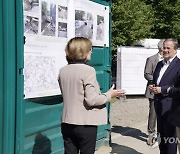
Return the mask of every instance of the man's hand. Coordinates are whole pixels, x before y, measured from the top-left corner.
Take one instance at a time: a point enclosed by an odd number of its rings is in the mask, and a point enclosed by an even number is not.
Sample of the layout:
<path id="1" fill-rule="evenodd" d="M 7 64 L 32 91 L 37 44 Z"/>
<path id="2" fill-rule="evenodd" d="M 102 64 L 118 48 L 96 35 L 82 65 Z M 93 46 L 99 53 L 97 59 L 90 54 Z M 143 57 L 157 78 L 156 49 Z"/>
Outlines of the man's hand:
<path id="1" fill-rule="evenodd" d="M 161 92 L 161 87 L 156 86 L 158 87 L 153 87 L 152 90 L 154 93 L 155 94 L 160 94 Z"/>

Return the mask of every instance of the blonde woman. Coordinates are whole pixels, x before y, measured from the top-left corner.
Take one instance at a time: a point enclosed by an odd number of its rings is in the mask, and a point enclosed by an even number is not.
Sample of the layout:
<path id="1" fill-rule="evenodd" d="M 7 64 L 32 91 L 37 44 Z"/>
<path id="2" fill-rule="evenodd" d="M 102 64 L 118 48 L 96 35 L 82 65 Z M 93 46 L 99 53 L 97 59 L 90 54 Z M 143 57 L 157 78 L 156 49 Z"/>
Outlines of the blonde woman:
<path id="1" fill-rule="evenodd" d="M 96 141 L 97 130 L 97 126 L 107 124 L 107 114 L 106 103 L 109 102 L 112 97 L 117 97 L 121 96 L 125 94 L 125 90 L 114 90 L 114 85 L 105 93 L 101 93 L 99 85 L 96 78 L 96 72 L 94 68 L 86 64 L 87 61 L 91 60 L 92 48 L 92 44 L 90 40 L 86 38 L 80 37 L 73 38 L 67 43 L 65 51 L 66 51 L 66 58 L 69 64 L 60 69 L 59 74 L 58 80 L 62 94 L 63 98 L 63 105 L 62 120 L 61 131 L 63 136 L 64 142 L 65 154 L 82 154 L 94 154 Z"/>

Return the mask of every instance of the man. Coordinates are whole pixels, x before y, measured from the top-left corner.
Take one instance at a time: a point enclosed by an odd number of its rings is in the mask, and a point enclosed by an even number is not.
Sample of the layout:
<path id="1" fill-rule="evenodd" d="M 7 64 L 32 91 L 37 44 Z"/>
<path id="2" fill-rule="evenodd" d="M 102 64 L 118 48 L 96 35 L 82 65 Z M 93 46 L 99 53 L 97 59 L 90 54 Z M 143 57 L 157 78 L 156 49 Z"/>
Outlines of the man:
<path id="1" fill-rule="evenodd" d="M 169 119 L 168 119 L 171 124 L 175 126 L 176 126 L 176 135 L 178 140 L 180 140 L 180 73 L 179 71 L 178 77 L 174 85 L 174 87 L 167 88 L 169 89 L 167 90 L 168 92 L 169 97 L 173 98 L 172 102 L 172 106 L 170 112 Z M 177 142 L 178 146 L 179 154 L 180 152 L 180 142 Z"/>
<path id="2" fill-rule="evenodd" d="M 163 56 L 163 45 L 164 39 L 162 40 L 160 40 L 158 44 L 158 49 L 160 51 L 156 54 L 152 56 L 147 58 L 144 70 L 144 76 L 147 81 L 147 85 L 145 93 L 145 95 L 149 100 L 149 109 L 148 124 L 147 129 L 148 133 L 147 144 L 151 146 L 155 144 L 155 133 L 156 119 L 156 115 L 154 107 L 154 93 L 150 91 L 151 90 L 147 87 L 153 82 L 153 73 L 156 67 L 157 63 L 163 59 L 162 54 Z"/>
<path id="3" fill-rule="evenodd" d="M 167 90 L 170 86 L 174 86 L 174 83 L 178 75 L 180 68 L 180 60 L 177 56 L 176 54 L 177 54 L 178 43 L 176 39 L 172 39 L 170 38 L 165 40 L 163 44 L 163 56 L 164 60 L 159 62 L 157 65 L 153 75 L 153 81 L 154 85 L 148 85 L 152 92 L 153 91 L 155 95 L 154 96 L 155 109 L 157 117 L 157 131 L 160 133 L 161 141 L 159 145 L 160 154 L 176 154 L 177 152 L 177 147 L 176 143 L 172 141 L 175 136 L 175 126 L 172 125 L 168 120 L 168 118 L 172 103 L 172 98 L 168 97 Z"/>

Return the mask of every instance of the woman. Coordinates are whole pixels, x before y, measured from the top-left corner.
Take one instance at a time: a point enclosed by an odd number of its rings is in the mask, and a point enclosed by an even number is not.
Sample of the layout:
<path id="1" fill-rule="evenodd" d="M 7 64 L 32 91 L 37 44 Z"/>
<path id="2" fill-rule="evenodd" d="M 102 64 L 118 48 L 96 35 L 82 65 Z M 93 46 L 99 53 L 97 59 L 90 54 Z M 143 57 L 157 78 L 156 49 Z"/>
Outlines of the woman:
<path id="1" fill-rule="evenodd" d="M 91 60 L 92 44 L 90 40 L 86 38 L 80 37 L 73 38 L 67 43 L 65 51 L 66 51 L 66 58 L 69 64 L 60 69 L 58 80 L 62 94 L 63 98 L 63 103 L 62 122 L 61 129 L 63 136 L 64 142 L 65 154 L 78 154 L 80 151 L 80 154 L 93 154 L 95 150 L 96 139 L 97 131 L 97 125 L 107 124 L 107 114 L 106 103 L 109 102 L 112 97 L 118 97 L 124 95 L 125 91 L 123 90 L 114 90 L 114 85 L 105 93 L 101 94 L 99 85 L 96 79 L 96 72 L 94 68 L 86 64 L 87 61 Z"/>

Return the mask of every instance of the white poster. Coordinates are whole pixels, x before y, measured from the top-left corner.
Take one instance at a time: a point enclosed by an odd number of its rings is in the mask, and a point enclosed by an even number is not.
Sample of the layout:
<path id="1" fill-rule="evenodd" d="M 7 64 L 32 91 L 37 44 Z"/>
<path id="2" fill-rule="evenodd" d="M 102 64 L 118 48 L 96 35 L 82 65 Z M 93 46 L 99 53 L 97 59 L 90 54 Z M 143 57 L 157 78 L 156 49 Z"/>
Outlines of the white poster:
<path id="1" fill-rule="evenodd" d="M 126 95 L 144 95 L 147 83 L 147 81 L 144 77 L 144 69 L 146 61 L 147 58 L 157 53 L 159 49 L 155 48 L 151 48 L 135 47 L 125 47 L 121 46 L 123 47 L 118 47 L 117 52 L 117 76 L 116 87 L 119 89 L 123 89 L 126 91 Z M 180 52 L 178 49 L 177 56 L 180 57 Z"/>
<path id="2" fill-rule="evenodd" d="M 109 46 L 109 7 L 92 2 L 88 1 L 78 0 L 76 0 L 74 6 L 75 4 L 75 36 L 81 36 L 89 38 L 91 40 L 92 40 L 94 46 Z"/>
<path id="3" fill-rule="evenodd" d="M 67 64 L 65 56 L 65 46 L 68 40 L 76 36 L 80 36 L 88 38 L 91 40 L 94 46 L 109 46 L 109 8 L 105 6 L 92 2 L 85 0 L 23 0 L 24 14 L 24 34 L 26 38 L 26 42 L 24 46 L 24 84 L 24 88 L 25 98 L 30 98 L 57 95 L 61 94 L 58 83 L 57 79 L 60 68 Z"/>

